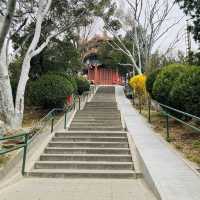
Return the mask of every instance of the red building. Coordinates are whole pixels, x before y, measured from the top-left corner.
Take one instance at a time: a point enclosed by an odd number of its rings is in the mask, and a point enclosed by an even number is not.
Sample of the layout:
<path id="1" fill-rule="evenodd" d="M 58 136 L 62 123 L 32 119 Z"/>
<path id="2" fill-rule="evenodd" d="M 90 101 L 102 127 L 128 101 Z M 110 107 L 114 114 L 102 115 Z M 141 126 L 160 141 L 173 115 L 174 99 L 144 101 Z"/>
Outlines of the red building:
<path id="1" fill-rule="evenodd" d="M 122 84 L 123 80 L 122 76 L 119 74 L 117 69 L 113 69 L 108 66 L 104 67 L 103 63 L 101 63 L 98 59 L 98 49 L 100 45 L 104 42 L 105 42 L 110 39 L 109 38 L 108 36 L 104 34 L 103 36 L 96 36 L 90 40 L 84 43 L 85 51 L 84 58 L 84 62 L 87 68 L 87 72 L 88 80 L 98 85 L 109 85 Z"/>
<path id="2" fill-rule="evenodd" d="M 89 66 L 88 69 L 88 80 L 89 80 L 95 84 L 100 85 L 109 85 L 122 84 L 123 80 L 123 79 L 119 74 L 117 70 L 114 70 L 109 68 L 105 68 L 101 66 L 97 66 L 98 65 L 94 66 Z"/>

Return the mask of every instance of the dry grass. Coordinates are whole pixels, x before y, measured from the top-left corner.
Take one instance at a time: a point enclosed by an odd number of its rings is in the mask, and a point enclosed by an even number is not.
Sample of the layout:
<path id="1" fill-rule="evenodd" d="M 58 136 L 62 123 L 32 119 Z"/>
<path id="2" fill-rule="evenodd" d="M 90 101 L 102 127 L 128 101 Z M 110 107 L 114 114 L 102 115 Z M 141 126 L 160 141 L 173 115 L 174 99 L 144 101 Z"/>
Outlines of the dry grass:
<path id="1" fill-rule="evenodd" d="M 195 131 L 188 127 L 187 127 L 180 123 L 172 119 L 169 120 L 170 130 L 170 142 L 173 146 L 184 154 L 186 158 L 196 163 L 200 166 L 200 133 Z M 151 113 L 151 123 L 153 127 L 156 132 L 164 137 L 166 137 L 166 121 L 164 116 L 159 112 L 152 110 Z M 142 110 L 142 115 L 146 118 L 148 119 L 148 112 L 147 108 Z"/>
<path id="2" fill-rule="evenodd" d="M 10 156 L 6 155 L 2 155 L 4 156 L 0 156 L 0 168 L 9 160 Z"/>
<path id="3" fill-rule="evenodd" d="M 24 127 L 30 127 L 34 124 L 33 123 L 39 120 L 46 115 L 49 111 L 50 110 L 45 110 L 38 108 L 34 107 L 36 108 L 32 107 L 26 107 L 24 115 L 23 126 Z"/>
<path id="4" fill-rule="evenodd" d="M 47 115 L 45 114 L 49 112 L 47 110 L 43 110 L 35 108 L 26 108 L 25 111 L 23 125 L 23 127 L 27 128 L 28 127 L 32 127 L 32 126 L 34 122 L 39 120 L 45 115 Z M 0 156 L 0 167 L 3 167 L 16 152 L 14 151 L 15 152 L 11 152 L 5 155 Z M 11 132 L 7 134 L 13 135 L 11 134 L 15 134 L 19 131 L 15 132 Z M 3 147 L 6 142 L 5 140 L 5 143 L 0 146 L 0 149 L 3 148 Z M 11 147 L 13 145 L 12 143 Z M 8 140 L 7 142 L 9 142 Z"/>

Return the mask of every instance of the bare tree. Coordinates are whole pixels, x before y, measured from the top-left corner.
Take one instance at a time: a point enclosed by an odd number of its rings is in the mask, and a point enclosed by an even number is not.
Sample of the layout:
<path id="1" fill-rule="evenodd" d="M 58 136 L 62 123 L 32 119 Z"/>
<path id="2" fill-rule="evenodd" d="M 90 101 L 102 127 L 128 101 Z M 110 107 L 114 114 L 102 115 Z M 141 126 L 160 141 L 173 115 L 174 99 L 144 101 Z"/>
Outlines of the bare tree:
<path id="1" fill-rule="evenodd" d="M 123 29 L 126 33 L 129 29 L 129 36 L 132 42 L 132 47 L 127 47 L 122 37 L 119 36 L 119 31 L 115 31 L 112 27 L 109 27 L 109 31 L 116 39 L 115 41 L 111 41 L 110 44 L 113 48 L 121 52 L 129 57 L 134 70 L 139 74 L 142 74 L 144 67 L 145 71 L 148 68 L 153 48 L 158 41 L 165 35 L 176 25 L 182 20 L 184 16 L 177 19 L 170 20 L 169 17 L 174 8 L 174 3 L 170 3 L 169 0 L 133 0 L 135 1 L 126 0 L 129 7 L 129 11 L 128 14 L 122 14 L 119 19 Z"/>

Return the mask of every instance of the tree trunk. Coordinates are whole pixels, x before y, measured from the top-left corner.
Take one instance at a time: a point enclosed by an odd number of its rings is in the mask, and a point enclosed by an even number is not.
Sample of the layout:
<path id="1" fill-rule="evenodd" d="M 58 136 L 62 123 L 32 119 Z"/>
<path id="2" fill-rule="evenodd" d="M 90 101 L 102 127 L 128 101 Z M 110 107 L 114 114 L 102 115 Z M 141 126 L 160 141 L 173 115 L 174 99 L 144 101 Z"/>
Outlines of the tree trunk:
<path id="1" fill-rule="evenodd" d="M 30 45 L 27 51 L 23 61 L 21 73 L 20 78 L 18 85 L 17 90 L 15 105 L 15 115 L 16 123 L 17 127 L 21 127 L 22 125 L 24 110 L 24 105 L 25 91 L 28 79 L 29 79 L 29 73 L 31 65 L 30 64 L 31 60 L 34 55 L 36 48 L 40 39 L 41 31 L 42 27 L 42 23 L 51 5 L 52 0 L 48 0 L 44 1 L 45 0 L 40 0 L 39 2 L 39 6 L 36 18 L 36 24 L 34 36 Z"/>
<path id="2" fill-rule="evenodd" d="M 1 109 L 0 113 L 2 117 L 6 124 L 12 128 L 15 128 L 15 119 L 14 121 L 15 114 L 13 101 L 11 85 L 10 84 L 10 80 L 8 75 L 4 75 L 6 76 L 0 78 L 0 109 Z"/>
<path id="3" fill-rule="evenodd" d="M 0 29 L 0 53 L 3 47 L 5 38 L 9 30 L 12 19 L 15 9 L 16 4 L 16 0 L 8 0 L 7 5 L 7 12 L 6 16 L 3 19 Z"/>
<path id="4" fill-rule="evenodd" d="M 14 115 L 14 105 L 13 101 L 12 90 L 9 76 L 8 71 L 7 61 L 6 50 L 6 45 L 7 41 L 5 41 L 1 52 L 0 59 L 0 113 L 2 117 L 3 121 L 11 127 L 14 127 L 14 123 L 13 119 Z"/>
<path id="5" fill-rule="evenodd" d="M 15 122 L 17 127 L 21 127 L 22 125 L 24 109 L 24 99 L 25 91 L 28 79 L 29 79 L 29 75 L 30 67 L 31 56 L 27 53 L 25 57 L 23 62 L 21 74 L 17 89 L 15 105 L 15 115 L 16 119 Z"/>

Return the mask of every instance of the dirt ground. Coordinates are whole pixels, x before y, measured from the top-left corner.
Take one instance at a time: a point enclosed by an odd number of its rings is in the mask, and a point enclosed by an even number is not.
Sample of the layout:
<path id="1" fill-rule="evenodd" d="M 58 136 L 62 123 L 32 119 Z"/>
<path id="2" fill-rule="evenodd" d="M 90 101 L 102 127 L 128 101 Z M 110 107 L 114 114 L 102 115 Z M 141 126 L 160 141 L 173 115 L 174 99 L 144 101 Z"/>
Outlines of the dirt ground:
<path id="1" fill-rule="evenodd" d="M 23 124 L 23 128 L 29 128 L 33 126 L 35 122 L 39 121 L 40 119 L 46 115 L 49 111 L 50 110 L 44 110 L 37 108 L 34 107 L 30 108 L 31 107 L 25 109 Z M 16 152 L 17 151 L 12 151 L 14 152 L 11 152 L 5 155 L 0 156 L 0 167 L 4 167 L 2 166 L 5 165 Z M 10 134 L 17 134 L 14 132 L 9 132 L 11 133 L 7 133 Z"/>
<path id="2" fill-rule="evenodd" d="M 49 110 L 46 110 L 35 107 L 27 107 L 25 110 L 23 123 L 23 127 L 31 127 L 34 123 L 35 122 L 39 120 L 47 114 L 48 114 Z"/>

